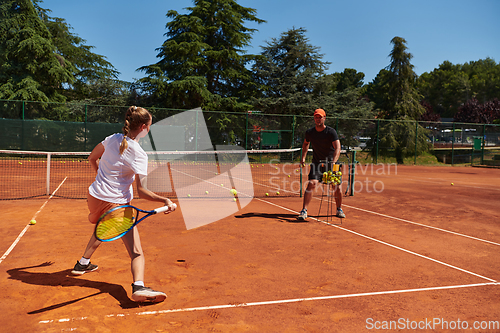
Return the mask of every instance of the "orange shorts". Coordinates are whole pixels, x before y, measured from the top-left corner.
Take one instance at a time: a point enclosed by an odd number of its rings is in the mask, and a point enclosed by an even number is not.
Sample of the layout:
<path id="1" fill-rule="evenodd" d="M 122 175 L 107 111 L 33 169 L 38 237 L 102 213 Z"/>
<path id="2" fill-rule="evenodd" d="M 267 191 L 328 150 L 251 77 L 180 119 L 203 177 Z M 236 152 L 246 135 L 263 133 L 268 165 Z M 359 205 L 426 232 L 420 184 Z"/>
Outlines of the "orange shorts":
<path id="1" fill-rule="evenodd" d="M 118 206 L 121 206 L 122 204 L 111 203 L 109 202 L 103 201 L 94 197 L 87 192 L 87 203 L 89 211 L 90 212 L 88 216 L 89 221 L 93 224 L 96 224 L 100 217 L 108 210 Z"/>

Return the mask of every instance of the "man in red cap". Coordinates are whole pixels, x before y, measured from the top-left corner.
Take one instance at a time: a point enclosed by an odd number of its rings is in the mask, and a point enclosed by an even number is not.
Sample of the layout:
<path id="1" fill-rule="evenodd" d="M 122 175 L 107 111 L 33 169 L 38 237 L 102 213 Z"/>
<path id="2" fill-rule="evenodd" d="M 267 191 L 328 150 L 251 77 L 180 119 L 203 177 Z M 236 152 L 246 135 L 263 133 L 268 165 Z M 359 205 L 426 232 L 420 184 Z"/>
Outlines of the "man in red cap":
<path id="1" fill-rule="evenodd" d="M 303 207 L 297 219 L 303 222 L 307 217 L 307 209 L 313 195 L 313 191 L 321 180 L 324 172 L 332 169 L 326 167 L 331 166 L 337 162 L 340 156 L 341 146 L 337 132 L 332 128 L 325 125 L 326 115 L 324 109 L 317 109 L 314 113 L 314 118 L 315 126 L 306 131 L 302 148 L 301 167 L 305 166 L 305 161 L 310 143 L 312 143 L 313 157 L 308 178 L 307 188 L 304 195 L 303 203 Z M 340 218 L 346 218 L 341 206 L 342 202 L 341 183 L 335 188 L 335 198 L 337 210 L 336 216 Z"/>

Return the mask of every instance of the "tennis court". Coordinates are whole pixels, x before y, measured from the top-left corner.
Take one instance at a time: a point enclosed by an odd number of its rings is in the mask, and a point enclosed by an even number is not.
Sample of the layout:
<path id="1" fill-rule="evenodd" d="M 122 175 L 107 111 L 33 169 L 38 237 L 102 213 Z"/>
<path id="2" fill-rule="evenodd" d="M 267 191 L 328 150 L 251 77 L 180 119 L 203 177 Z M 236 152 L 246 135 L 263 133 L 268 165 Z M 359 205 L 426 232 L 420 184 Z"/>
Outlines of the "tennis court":
<path id="1" fill-rule="evenodd" d="M 500 332 L 500 256 L 500 170 L 468 167 L 433 167 L 382 165 L 359 165 L 356 170 L 355 195 L 344 197 L 343 207 L 347 217 L 340 226 L 327 225 L 310 217 L 307 223 L 295 223 L 303 199 L 299 196 L 257 196 L 240 211 L 219 221 L 187 231 L 182 218 L 182 207 L 172 214 L 153 216 L 139 226 L 146 259 L 146 284 L 169 295 L 163 303 L 141 307 L 130 300 L 131 288 L 130 260 L 122 243 L 117 241 L 101 245 L 91 260 L 100 266 L 98 271 L 76 277 L 69 274 L 75 262 L 80 257 L 94 227 L 87 221 L 86 200 L 41 197 L 24 200 L 3 200 L 0 258 L 0 324 L 3 331 L 66 332 L 348 332 L 391 330 L 447 331 Z M 309 210 L 309 215 L 316 215 L 320 202 L 317 192 Z M 156 204 L 134 199 L 134 205 L 152 210 Z M 35 215 L 38 224 L 27 226 Z"/>

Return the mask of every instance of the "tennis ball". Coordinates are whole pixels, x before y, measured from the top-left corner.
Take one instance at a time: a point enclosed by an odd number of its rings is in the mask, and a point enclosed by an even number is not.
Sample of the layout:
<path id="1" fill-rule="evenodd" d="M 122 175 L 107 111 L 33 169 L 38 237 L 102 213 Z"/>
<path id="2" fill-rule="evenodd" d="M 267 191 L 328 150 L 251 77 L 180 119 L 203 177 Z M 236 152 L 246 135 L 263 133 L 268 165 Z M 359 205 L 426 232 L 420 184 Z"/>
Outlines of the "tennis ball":
<path id="1" fill-rule="evenodd" d="M 238 192 L 234 189 L 231 189 L 230 192 L 231 194 L 236 195 L 237 193 Z"/>
<path id="2" fill-rule="evenodd" d="M 233 201 L 237 201 L 237 199 L 235 198 L 233 198 Z"/>
<path id="3" fill-rule="evenodd" d="M 279 191 L 275 193 L 278 195 L 281 193 Z"/>
<path id="4" fill-rule="evenodd" d="M 264 194 L 267 196 L 269 196 L 269 194 L 267 193 Z"/>
<path id="5" fill-rule="evenodd" d="M 287 176 L 290 178 L 290 175 Z"/>
<path id="6" fill-rule="evenodd" d="M 454 184 L 455 183 L 451 183 L 452 187 Z"/>
<path id="7" fill-rule="evenodd" d="M 35 225 L 36 224 L 36 220 L 34 219 L 33 218 L 30 222 L 30 225 Z"/>
<path id="8" fill-rule="evenodd" d="M 187 194 L 187 197 L 191 197 L 191 195 L 189 194 Z"/>
<path id="9" fill-rule="evenodd" d="M 18 163 L 22 165 L 22 162 L 18 162 Z"/>
<path id="10" fill-rule="evenodd" d="M 207 191 L 204 192 L 207 194 L 209 194 L 209 192 Z"/>

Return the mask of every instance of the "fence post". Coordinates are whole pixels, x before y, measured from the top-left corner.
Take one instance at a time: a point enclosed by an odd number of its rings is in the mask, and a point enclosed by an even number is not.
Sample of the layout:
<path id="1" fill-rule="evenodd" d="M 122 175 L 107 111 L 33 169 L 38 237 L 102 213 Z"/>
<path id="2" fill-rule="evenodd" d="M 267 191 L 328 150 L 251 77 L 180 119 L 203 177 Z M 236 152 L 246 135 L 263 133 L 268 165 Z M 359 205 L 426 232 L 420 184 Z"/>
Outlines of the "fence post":
<path id="1" fill-rule="evenodd" d="M 85 132 L 84 141 L 84 151 L 87 151 L 87 139 L 88 141 L 87 134 L 87 122 L 88 118 L 87 113 L 87 104 L 85 104 L 85 111 L 84 128 Z"/>
<path id="2" fill-rule="evenodd" d="M 248 131 L 249 115 L 250 111 L 247 111 L 246 116 L 245 134 L 245 149 L 248 150 Z"/>
<path id="3" fill-rule="evenodd" d="M 483 124 L 483 137 L 482 141 L 481 158 L 481 165 L 485 164 L 484 163 L 484 150 L 486 142 L 486 124 Z"/>
<path id="4" fill-rule="evenodd" d="M 378 159 L 379 141 L 379 133 L 380 121 L 381 120 L 377 119 L 376 132 L 376 140 L 375 161 L 374 161 L 376 165 L 378 163 Z"/>
<path id="5" fill-rule="evenodd" d="M 415 150 L 414 163 L 416 166 L 417 162 L 417 156 L 418 140 L 418 121 L 414 122 L 416 123 L 415 134 Z"/>
<path id="6" fill-rule="evenodd" d="M 21 150 L 25 150 L 25 146 L 24 139 L 25 135 L 24 131 L 25 117 L 25 101 L 22 101 L 22 110 L 21 121 L 22 119 L 21 126 Z"/>
<path id="7" fill-rule="evenodd" d="M 453 123 L 452 130 L 452 151 L 451 164 L 453 167 L 454 163 L 454 149 L 455 133 L 455 123 Z"/>

